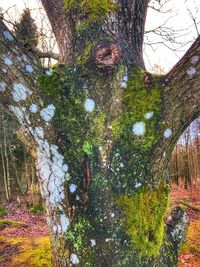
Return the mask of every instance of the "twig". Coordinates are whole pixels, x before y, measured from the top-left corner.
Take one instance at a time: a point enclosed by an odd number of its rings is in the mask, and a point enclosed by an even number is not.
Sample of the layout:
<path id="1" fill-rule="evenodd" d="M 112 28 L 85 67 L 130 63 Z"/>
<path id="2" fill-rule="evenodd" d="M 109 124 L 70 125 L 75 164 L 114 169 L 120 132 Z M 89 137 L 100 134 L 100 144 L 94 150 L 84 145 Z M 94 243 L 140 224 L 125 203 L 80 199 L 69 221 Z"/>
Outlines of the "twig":
<path id="1" fill-rule="evenodd" d="M 200 208 L 196 207 L 192 205 L 187 202 L 183 201 L 180 201 L 181 204 L 193 210 L 200 212 Z"/>

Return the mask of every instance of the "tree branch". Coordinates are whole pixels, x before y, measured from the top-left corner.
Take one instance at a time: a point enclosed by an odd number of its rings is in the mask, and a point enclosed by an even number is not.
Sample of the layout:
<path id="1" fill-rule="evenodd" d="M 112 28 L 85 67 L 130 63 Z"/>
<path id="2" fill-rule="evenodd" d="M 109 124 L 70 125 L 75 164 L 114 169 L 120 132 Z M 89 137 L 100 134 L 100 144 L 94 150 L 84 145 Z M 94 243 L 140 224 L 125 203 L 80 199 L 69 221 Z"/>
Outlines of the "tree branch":
<path id="1" fill-rule="evenodd" d="M 24 46 L 20 43 L 10 31 L 1 19 L 0 22 L 0 65 L 1 69 L 0 74 L 0 100 L 4 106 L 10 110 L 15 116 L 18 120 L 21 126 L 27 129 L 27 134 L 31 136 L 33 141 L 37 143 L 38 138 L 35 129 L 41 128 L 43 129 L 43 133 L 48 140 L 50 137 L 50 128 L 41 117 L 39 112 L 32 112 L 30 107 L 33 105 L 37 108 L 38 111 L 44 108 L 44 105 L 40 97 L 39 89 L 37 87 L 37 76 L 43 72 L 43 68 L 39 63 L 38 59 L 36 55 L 32 53 L 32 50 L 25 50 Z"/>
<path id="2" fill-rule="evenodd" d="M 55 0 L 41 0 L 43 6 L 46 12 L 50 22 L 53 31 L 57 42 L 58 43 L 59 51 L 60 61 L 64 63 L 69 63 L 73 61 L 74 54 L 73 49 L 74 36 L 73 29 L 74 29 L 73 22 L 69 13 L 65 10 L 64 6 L 64 2 L 61 0 L 53 1 Z"/>
<path id="3" fill-rule="evenodd" d="M 154 165 L 151 169 L 152 173 L 151 176 L 155 179 L 159 179 L 157 176 L 158 172 L 158 168 L 162 168 L 166 170 L 170 160 L 172 152 L 180 136 L 191 122 L 199 116 L 200 112 L 200 35 L 194 43 L 179 62 L 174 66 L 170 72 L 161 79 L 162 110 L 158 130 L 160 137 L 156 143 L 154 148 L 152 151 L 152 161 Z"/>
<path id="4" fill-rule="evenodd" d="M 59 59 L 59 55 L 55 53 L 52 51 L 47 51 L 45 52 L 40 50 L 36 47 L 33 48 L 33 49 L 35 53 L 38 57 L 39 58 L 50 58 L 54 59 L 58 61 Z"/>
<path id="5" fill-rule="evenodd" d="M 165 117 L 165 121 L 172 121 L 176 120 L 176 123 L 174 123 L 174 130 L 179 131 L 178 129 L 182 128 L 186 128 L 190 122 L 196 118 L 200 113 L 200 35 L 191 47 L 183 57 L 173 68 L 165 77 L 166 86 L 164 88 L 164 96 L 165 112 L 164 110 Z"/>
<path id="6" fill-rule="evenodd" d="M 111 25 L 113 25 L 113 21 L 115 26 L 110 27 L 110 28 L 114 27 L 113 31 L 116 37 L 117 36 L 120 40 L 124 40 L 127 45 L 127 50 L 130 50 L 129 56 L 133 55 L 132 61 L 138 63 L 142 67 L 144 67 L 143 56 L 143 47 L 144 29 L 145 25 L 148 6 L 149 0 L 130 0 L 120 1 L 116 1 L 118 5 L 118 9 L 115 14 L 112 14 L 111 21 Z"/>

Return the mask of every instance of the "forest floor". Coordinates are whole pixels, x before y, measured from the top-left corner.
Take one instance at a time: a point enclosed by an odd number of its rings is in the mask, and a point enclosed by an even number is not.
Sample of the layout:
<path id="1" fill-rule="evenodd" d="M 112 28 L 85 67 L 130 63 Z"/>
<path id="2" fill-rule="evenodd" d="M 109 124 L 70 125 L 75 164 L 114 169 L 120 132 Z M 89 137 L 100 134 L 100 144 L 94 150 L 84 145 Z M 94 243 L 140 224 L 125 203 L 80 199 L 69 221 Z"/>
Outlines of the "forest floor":
<path id="1" fill-rule="evenodd" d="M 185 206 L 181 206 L 186 209 L 188 216 L 189 214 L 189 219 L 190 223 L 188 229 L 186 240 L 181 250 L 179 258 L 179 262 L 178 267 L 200 267 L 200 211 L 196 211 Z M 184 187 L 173 185 L 173 189 L 171 195 L 171 201 L 172 205 L 179 205 L 181 201 L 183 201 L 195 207 L 200 208 L 200 185 L 194 185 L 192 188 L 184 189 Z"/>
<path id="2" fill-rule="evenodd" d="M 0 217 L 0 267 L 52 267 L 49 236 L 45 216 L 42 214 L 32 214 L 27 208 L 25 203 L 19 206 L 17 203 L 3 204 L 7 214 Z M 180 253 L 178 267 L 200 267 L 200 212 L 185 207 L 190 219 L 190 224 L 188 230 L 187 239 Z M 171 195 L 171 206 L 180 204 L 180 201 L 185 201 L 193 206 L 200 207 L 200 189 L 195 188 L 186 190 L 173 184 L 173 189 Z"/>

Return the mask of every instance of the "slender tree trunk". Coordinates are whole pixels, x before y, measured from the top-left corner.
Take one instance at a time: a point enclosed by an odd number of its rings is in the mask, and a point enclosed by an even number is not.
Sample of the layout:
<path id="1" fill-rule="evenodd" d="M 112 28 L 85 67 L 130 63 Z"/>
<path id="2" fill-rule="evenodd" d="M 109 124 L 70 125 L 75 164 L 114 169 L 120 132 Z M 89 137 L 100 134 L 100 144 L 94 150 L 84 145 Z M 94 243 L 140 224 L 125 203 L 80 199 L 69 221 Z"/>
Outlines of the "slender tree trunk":
<path id="1" fill-rule="evenodd" d="M 7 180 L 6 171 L 4 157 L 4 151 L 3 144 L 1 144 L 1 159 L 2 163 L 3 175 L 4 185 L 6 196 L 7 201 L 9 201 L 9 197 L 8 188 Z"/>
<path id="2" fill-rule="evenodd" d="M 5 163 L 6 161 L 5 167 L 6 173 L 7 187 L 8 195 L 8 199 L 10 202 L 12 197 L 11 188 L 11 183 L 10 170 L 8 154 L 7 142 L 6 133 L 5 122 L 5 118 L 3 114 L 3 111 L 2 113 L 2 117 L 3 133 L 3 141 L 4 149 Z"/>

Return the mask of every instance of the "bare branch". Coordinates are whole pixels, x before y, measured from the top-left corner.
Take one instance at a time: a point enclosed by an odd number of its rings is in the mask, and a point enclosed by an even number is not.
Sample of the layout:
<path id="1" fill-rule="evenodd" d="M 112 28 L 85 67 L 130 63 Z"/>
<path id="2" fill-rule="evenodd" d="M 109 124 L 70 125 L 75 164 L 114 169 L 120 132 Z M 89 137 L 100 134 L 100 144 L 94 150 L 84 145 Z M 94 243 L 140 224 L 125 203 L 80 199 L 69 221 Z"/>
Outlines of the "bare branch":
<path id="1" fill-rule="evenodd" d="M 51 59 L 51 58 L 58 61 L 59 59 L 59 55 L 55 53 L 52 51 L 45 51 L 47 52 L 39 50 L 38 48 L 34 47 L 34 51 L 39 58 L 47 58 Z"/>

